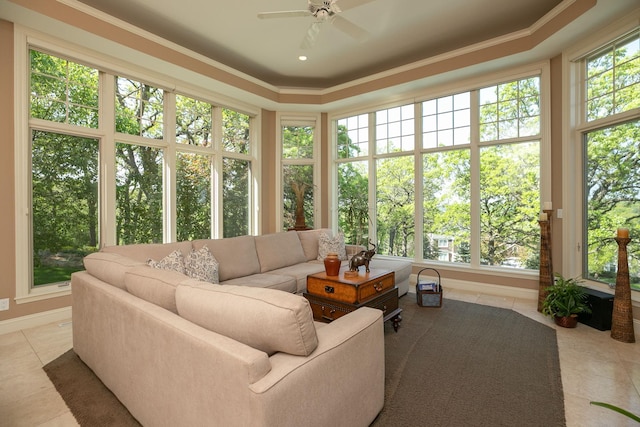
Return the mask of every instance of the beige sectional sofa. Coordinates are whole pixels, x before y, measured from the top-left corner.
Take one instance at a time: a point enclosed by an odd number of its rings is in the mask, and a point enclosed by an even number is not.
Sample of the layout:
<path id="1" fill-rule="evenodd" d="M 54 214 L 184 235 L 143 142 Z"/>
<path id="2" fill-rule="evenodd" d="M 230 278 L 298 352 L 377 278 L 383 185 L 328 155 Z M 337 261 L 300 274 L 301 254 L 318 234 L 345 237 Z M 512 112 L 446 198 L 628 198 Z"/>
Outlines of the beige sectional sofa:
<path id="1" fill-rule="evenodd" d="M 143 425 L 154 426 L 280 426 L 369 425 L 382 408 L 384 400 L 384 344 L 382 314 L 379 310 L 362 308 L 328 324 L 314 322 L 308 302 L 299 294 L 305 290 L 306 276 L 324 268 L 318 257 L 318 237 L 322 230 L 186 242 L 108 247 L 85 258 L 86 270 L 72 275 L 74 350 Z M 192 278 L 180 272 L 149 267 L 147 259 L 160 260 L 177 251 L 184 257 L 206 246 L 217 261 L 220 286 Z M 396 275 L 407 282 L 411 266 L 409 261 L 381 260 L 397 266 Z M 375 257 L 372 266 L 384 269 Z"/>
<path id="2" fill-rule="evenodd" d="M 100 278 L 102 274 L 106 274 L 105 280 L 121 287 L 123 277 L 111 277 L 112 273 L 120 276 L 119 269 L 113 270 L 113 263 L 129 267 L 146 265 L 146 261 L 150 258 L 158 260 L 166 256 L 173 250 L 180 250 L 185 258 L 192 249 L 197 250 L 206 245 L 219 264 L 219 280 L 221 284 L 272 288 L 300 294 L 306 290 L 306 276 L 324 270 L 323 262 L 318 260 L 320 234 L 325 233 L 333 237 L 330 229 L 284 232 L 257 236 L 244 236 L 221 239 L 206 239 L 168 244 L 156 244 L 113 246 L 105 247 L 99 252 L 92 254 L 85 259 L 85 267 Z M 395 282 L 401 296 L 408 292 L 411 269 L 411 261 L 375 256 L 371 262 L 371 267 L 395 271 Z M 345 245 L 347 256 L 351 256 L 363 248 L 358 246 Z M 348 261 L 343 261 L 343 265 L 347 265 Z"/>

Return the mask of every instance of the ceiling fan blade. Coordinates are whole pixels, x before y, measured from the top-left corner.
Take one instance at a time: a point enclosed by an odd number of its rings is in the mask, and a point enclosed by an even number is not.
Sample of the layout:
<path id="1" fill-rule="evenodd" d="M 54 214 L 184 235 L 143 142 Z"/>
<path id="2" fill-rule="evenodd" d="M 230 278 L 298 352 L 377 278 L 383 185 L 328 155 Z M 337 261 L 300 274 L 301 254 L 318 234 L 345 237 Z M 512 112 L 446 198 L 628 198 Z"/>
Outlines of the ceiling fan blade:
<path id="1" fill-rule="evenodd" d="M 307 10 L 298 10 L 294 11 L 288 11 L 270 12 L 266 12 L 258 13 L 258 18 L 262 19 L 281 18 L 304 17 L 308 17 L 311 13 Z"/>
<path id="2" fill-rule="evenodd" d="M 367 31 L 357 25 L 346 19 L 337 15 L 332 18 L 331 22 L 336 28 L 357 40 L 362 41 L 368 38 L 369 34 Z"/>
<path id="3" fill-rule="evenodd" d="M 348 10 L 371 2 L 375 0 L 336 0 L 339 4 L 340 9 L 344 10 Z"/>
<path id="4" fill-rule="evenodd" d="M 321 27 L 322 22 L 313 22 L 308 29 L 307 33 L 301 44 L 301 49 L 308 49 L 312 48 L 315 44 L 319 35 Z"/>

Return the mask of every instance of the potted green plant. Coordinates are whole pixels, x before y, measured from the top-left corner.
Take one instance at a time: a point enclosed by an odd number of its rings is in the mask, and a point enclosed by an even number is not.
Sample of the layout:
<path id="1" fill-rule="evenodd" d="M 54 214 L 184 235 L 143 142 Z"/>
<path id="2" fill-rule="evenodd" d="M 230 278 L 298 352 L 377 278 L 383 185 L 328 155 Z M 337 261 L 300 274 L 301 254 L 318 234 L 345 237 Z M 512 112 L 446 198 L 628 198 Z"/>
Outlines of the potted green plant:
<path id="1" fill-rule="evenodd" d="M 572 328 L 576 327 L 579 313 L 589 313 L 592 311 L 586 301 L 587 295 L 583 287 L 580 285 L 581 281 L 574 278 L 564 278 L 561 274 L 555 273 L 555 283 L 546 289 L 547 294 L 542 306 L 542 313 L 549 316 L 553 316 L 556 324 L 560 326 Z"/>

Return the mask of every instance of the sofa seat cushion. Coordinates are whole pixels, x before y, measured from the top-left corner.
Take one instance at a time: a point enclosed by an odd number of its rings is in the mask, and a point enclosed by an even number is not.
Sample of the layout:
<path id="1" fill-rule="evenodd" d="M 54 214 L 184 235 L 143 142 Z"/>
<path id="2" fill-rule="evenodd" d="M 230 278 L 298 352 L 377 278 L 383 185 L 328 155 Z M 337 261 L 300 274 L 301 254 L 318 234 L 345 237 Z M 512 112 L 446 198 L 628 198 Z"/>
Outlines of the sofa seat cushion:
<path id="1" fill-rule="evenodd" d="M 317 347 L 318 342 L 311 309 L 307 300 L 300 296 L 271 289 L 229 285 L 213 286 L 192 286 L 183 283 L 176 289 L 176 301 L 179 315 L 184 318 L 207 329 L 234 339 L 271 355 L 277 352 L 282 352 L 294 355 L 307 356 Z"/>
<path id="2" fill-rule="evenodd" d="M 219 264 L 218 270 L 219 280 L 221 282 L 239 277 L 249 276 L 253 274 L 260 273 L 260 265 L 256 251 L 255 240 L 255 236 L 239 236 L 230 238 L 193 240 L 193 249 L 197 251 L 206 245 Z"/>
<path id="3" fill-rule="evenodd" d="M 166 270 L 154 268 L 147 266 L 136 267 L 125 273 L 124 278 L 125 285 L 128 292 L 140 298 L 171 311 L 177 313 L 175 298 L 175 292 L 178 284 L 190 279 L 184 274 L 171 270 Z"/>
<path id="4" fill-rule="evenodd" d="M 126 289 L 124 280 L 126 272 L 136 267 L 145 266 L 145 262 L 132 259 L 128 257 L 115 253 L 97 252 L 87 255 L 83 260 L 84 266 L 87 272 L 93 276 L 107 283 L 122 289 Z"/>
<path id="5" fill-rule="evenodd" d="M 306 291 L 306 279 L 309 274 L 314 274 L 325 270 L 324 263 L 317 261 L 310 261 L 274 270 L 266 274 L 282 275 L 295 278 L 296 286 L 293 292 L 301 293 Z"/>
<path id="6" fill-rule="evenodd" d="M 107 246 L 101 249 L 102 252 L 115 253 L 131 258 L 135 260 L 145 262 L 149 259 L 160 260 L 170 254 L 174 251 L 179 250 L 185 258 L 190 253 L 192 246 L 190 241 L 183 242 L 148 244 L 139 244 L 121 245 Z"/>
<path id="7" fill-rule="evenodd" d="M 282 275 L 266 273 L 259 273 L 248 276 L 231 279 L 221 283 L 224 285 L 233 285 L 255 287 L 259 287 L 279 290 L 291 293 L 295 293 L 297 288 L 296 279 L 289 275 Z"/>
<path id="8" fill-rule="evenodd" d="M 262 273 L 304 262 L 306 258 L 299 238 L 297 232 L 293 231 L 289 231 L 258 236 L 255 237 L 255 244 Z"/>

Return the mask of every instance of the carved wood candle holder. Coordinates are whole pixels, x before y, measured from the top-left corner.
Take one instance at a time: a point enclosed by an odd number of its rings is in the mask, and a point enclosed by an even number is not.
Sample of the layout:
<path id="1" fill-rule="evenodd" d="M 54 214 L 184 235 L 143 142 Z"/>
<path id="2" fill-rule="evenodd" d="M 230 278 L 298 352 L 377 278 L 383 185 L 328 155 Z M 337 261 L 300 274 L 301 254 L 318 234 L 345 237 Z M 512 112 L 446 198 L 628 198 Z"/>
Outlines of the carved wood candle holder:
<path id="1" fill-rule="evenodd" d="M 618 266 L 614 299 L 613 306 L 611 334 L 612 338 L 622 342 L 631 343 L 635 343 L 635 338 L 631 297 L 630 282 L 628 263 L 627 245 L 631 241 L 627 233 L 626 237 L 620 237 L 621 234 L 619 229 L 618 235 L 615 239 L 618 245 Z"/>

